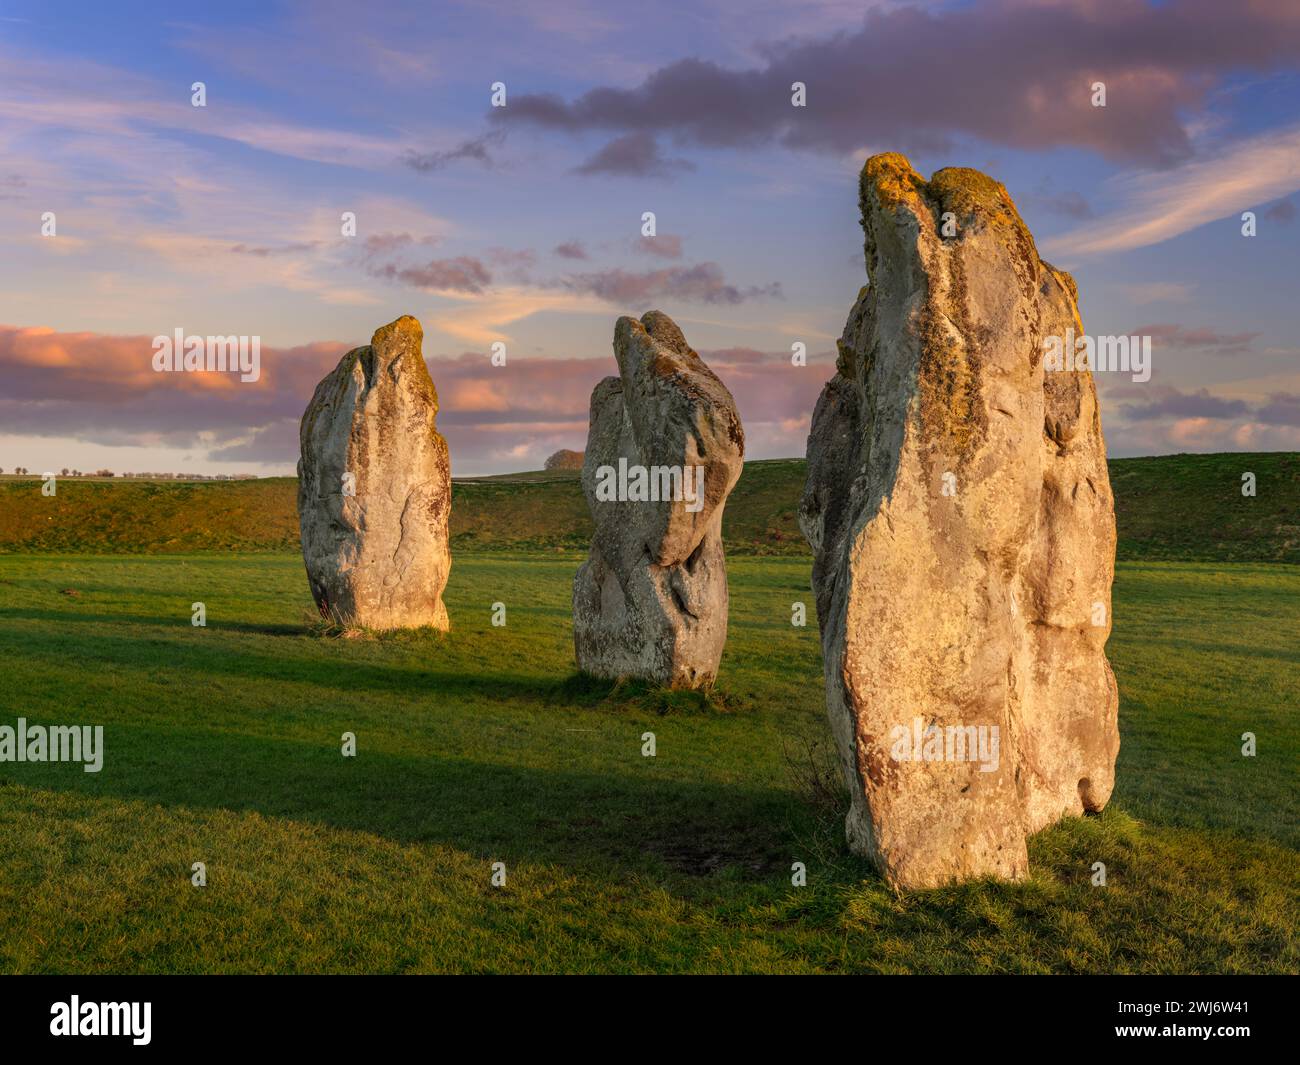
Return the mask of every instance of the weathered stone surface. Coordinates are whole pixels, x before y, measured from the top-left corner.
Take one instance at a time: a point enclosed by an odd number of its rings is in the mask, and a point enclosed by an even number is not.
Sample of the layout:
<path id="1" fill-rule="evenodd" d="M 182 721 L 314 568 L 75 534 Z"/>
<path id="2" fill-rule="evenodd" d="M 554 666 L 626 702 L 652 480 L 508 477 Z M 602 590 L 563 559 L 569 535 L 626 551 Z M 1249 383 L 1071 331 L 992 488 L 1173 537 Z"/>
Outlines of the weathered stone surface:
<path id="1" fill-rule="evenodd" d="M 671 318 L 654 310 L 639 320 L 622 316 L 616 325 L 614 347 L 621 376 L 603 379 L 593 391 L 582 481 L 595 526 L 590 555 L 575 576 L 573 611 L 576 659 L 581 670 L 603 677 L 635 677 L 672 687 L 706 687 L 714 682 L 726 637 L 728 594 L 720 527 L 725 500 L 742 472 L 744 442 L 742 426 L 730 393 L 688 344 Z M 635 495 L 634 470 L 644 469 L 661 485 L 664 469 L 678 469 L 690 479 L 670 500 L 606 499 L 610 476 L 623 460 L 628 470 L 629 496 Z M 693 498 L 697 475 L 702 477 L 702 491 Z"/>
<path id="2" fill-rule="evenodd" d="M 422 329 L 416 318 L 404 316 L 376 331 L 369 346 L 351 350 L 319 385 L 301 420 L 298 503 L 303 554 L 312 593 L 321 614 L 342 624 L 379 629 L 428 626 L 448 630 L 449 618 L 441 597 L 449 572 L 448 523 L 451 499 L 450 464 L 446 440 L 436 431 L 437 394 L 422 355 Z"/>
<path id="3" fill-rule="evenodd" d="M 1101 809 L 1111 795 L 1118 744 L 1116 684 L 1106 659 L 1115 540 L 1114 514 L 1094 385 L 1090 372 L 1044 372 L 1043 338 L 1082 332 L 1073 279 L 1042 261 L 1005 188 L 977 171 L 947 168 L 925 182 L 899 154 L 871 157 L 862 171 L 860 198 L 870 285 L 859 294 L 840 342 L 837 369 L 817 404 L 808 444 L 809 473 L 799 520 L 815 554 L 814 585 L 821 627 L 829 717 L 853 797 L 846 831 L 852 850 L 871 858 L 895 887 L 923 887 L 984 875 L 1015 879 L 1027 873 L 1026 836 L 1066 815 Z M 1000 746 L 995 770 L 959 757 L 955 728 L 996 726 Z M 928 740 L 939 729 L 945 760 L 916 760 L 899 727 Z M 942 232 L 949 212 L 956 235 Z"/>

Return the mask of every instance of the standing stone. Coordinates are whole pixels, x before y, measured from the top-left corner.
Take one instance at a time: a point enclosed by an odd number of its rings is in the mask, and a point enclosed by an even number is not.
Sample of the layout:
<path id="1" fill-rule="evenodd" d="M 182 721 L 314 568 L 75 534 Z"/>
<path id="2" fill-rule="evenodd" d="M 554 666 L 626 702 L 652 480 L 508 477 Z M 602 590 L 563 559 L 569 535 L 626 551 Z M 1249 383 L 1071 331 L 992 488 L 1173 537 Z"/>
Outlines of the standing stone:
<path id="1" fill-rule="evenodd" d="M 1102 809 L 1111 794 L 1118 745 L 1116 684 L 1103 651 L 1109 632 L 1115 541 L 1114 511 L 1092 373 L 1045 369 L 1045 338 L 1083 335 L 1074 281 L 1039 258 L 1034 241 L 1003 186 L 973 169 L 943 169 L 926 182 L 900 154 L 869 158 L 861 175 L 860 201 L 870 285 L 859 293 L 839 345 L 836 373 L 818 400 L 808 443 L 808 476 L 799 521 L 815 553 L 813 581 L 822 638 L 828 711 L 852 797 L 846 832 L 852 850 L 873 860 L 896 888 L 926 887 L 986 875 L 1014 879 L 1027 874 L 1026 836 L 1064 817 Z"/>
<path id="2" fill-rule="evenodd" d="M 416 318 L 404 316 L 374 332 L 370 345 L 351 350 L 319 385 L 301 420 L 298 502 L 302 548 L 312 594 L 322 615 L 340 624 L 378 629 L 430 626 L 447 631 L 450 621 L 441 597 L 449 572 L 448 524 L 451 497 L 450 464 L 446 440 L 436 431 L 437 394 L 422 355 L 422 329 Z"/>
<path id="3" fill-rule="evenodd" d="M 727 630 L 728 592 L 720 528 L 725 500 L 742 472 L 744 432 L 731 394 L 688 344 L 671 318 L 654 310 L 639 320 L 623 316 L 616 324 L 614 347 L 621 376 L 601 380 L 591 396 L 589 435 L 581 481 L 596 526 L 589 557 L 576 574 L 573 599 L 576 662 L 585 672 L 608 678 L 635 677 L 674 688 L 703 688 L 715 680 Z"/>

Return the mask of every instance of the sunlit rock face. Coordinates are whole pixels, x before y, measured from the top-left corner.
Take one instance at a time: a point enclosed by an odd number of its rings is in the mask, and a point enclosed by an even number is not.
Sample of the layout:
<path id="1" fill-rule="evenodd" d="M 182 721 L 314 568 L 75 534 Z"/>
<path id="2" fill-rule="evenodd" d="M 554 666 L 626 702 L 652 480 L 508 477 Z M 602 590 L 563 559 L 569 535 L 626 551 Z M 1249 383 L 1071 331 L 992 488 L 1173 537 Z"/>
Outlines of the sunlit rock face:
<path id="1" fill-rule="evenodd" d="M 926 181 L 897 153 L 871 157 L 861 173 L 860 202 L 870 284 L 859 293 L 840 342 L 837 369 L 817 403 L 808 443 L 808 475 L 799 521 L 814 551 L 813 583 L 821 627 L 828 712 L 852 796 L 846 831 L 853 850 L 872 859 L 896 888 L 927 887 L 987 875 L 1016 880 L 1027 873 L 1026 837 L 1063 816 L 1102 809 L 1111 794 L 1118 744 L 1116 684 L 1106 658 L 1115 544 L 1114 511 L 1091 372 L 1044 369 L 1045 337 L 1083 334 L 1073 279 L 1043 261 L 1005 188 L 976 170 L 945 169 Z"/>
<path id="2" fill-rule="evenodd" d="M 435 427 L 438 397 L 422 355 L 422 330 L 416 318 L 404 316 L 376 331 L 369 346 L 351 350 L 319 385 L 301 420 L 298 502 L 302 548 L 312 595 L 322 615 L 342 625 L 379 629 L 431 626 L 445 631 L 450 625 L 442 597 L 450 569 L 448 527 L 451 499 L 450 464 L 447 444 Z"/>
<path id="3" fill-rule="evenodd" d="M 703 688 L 714 683 L 727 632 L 728 592 L 721 533 L 724 504 L 741 473 L 744 449 L 743 429 L 731 394 L 689 345 L 669 316 L 653 310 L 640 319 L 619 318 L 613 346 L 621 376 L 603 379 L 593 391 L 582 481 L 595 526 L 590 555 L 574 577 L 573 614 L 576 659 L 581 670 L 602 677 L 634 677 L 675 688 Z"/>

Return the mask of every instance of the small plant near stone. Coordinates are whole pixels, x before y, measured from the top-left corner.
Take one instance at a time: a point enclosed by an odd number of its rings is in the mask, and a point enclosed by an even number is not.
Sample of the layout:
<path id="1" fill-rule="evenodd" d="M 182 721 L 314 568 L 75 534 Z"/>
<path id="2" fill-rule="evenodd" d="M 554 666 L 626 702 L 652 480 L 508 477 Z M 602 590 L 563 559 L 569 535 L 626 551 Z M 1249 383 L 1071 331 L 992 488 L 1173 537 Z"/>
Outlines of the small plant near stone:
<path id="1" fill-rule="evenodd" d="M 787 737 L 782 740 L 782 756 L 795 792 L 811 814 L 811 823 L 791 817 L 785 833 L 807 868 L 818 870 L 823 875 L 854 869 L 859 875 L 872 876 L 864 861 L 850 853 L 844 833 L 844 819 L 851 801 L 850 793 L 841 771 L 834 745 L 830 741 L 805 737 Z"/>
<path id="2" fill-rule="evenodd" d="M 835 751 L 829 742 L 805 738 L 786 738 L 782 744 L 783 757 L 789 774 L 805 802 L 821 816 L 830 819 L 842 818 L 850 803 L 850 794 L 840 769 Z"/>
<path id="3" fill-rule="evenodd" d="M 341 639 L 353 639 L 361 637 L 372 637 L 376 634 L 358 626 L 348 624 L 336 618 L 322 615 L 314 611 L 303 611 L 303 624 L 310 635 L 318 638 Z"/>
<path id="4" fill-rule="evenodd" d="M 323 616 L 316 612 L 304 611 L 304 625 L 309 635 L 324 639 L 360 639 L 388 643 L 417 643 L 430 638 L 442 638 L 447 634 L 433 625 L 402 629 L 376 629 L 356 624 L 352 619 Z"/>

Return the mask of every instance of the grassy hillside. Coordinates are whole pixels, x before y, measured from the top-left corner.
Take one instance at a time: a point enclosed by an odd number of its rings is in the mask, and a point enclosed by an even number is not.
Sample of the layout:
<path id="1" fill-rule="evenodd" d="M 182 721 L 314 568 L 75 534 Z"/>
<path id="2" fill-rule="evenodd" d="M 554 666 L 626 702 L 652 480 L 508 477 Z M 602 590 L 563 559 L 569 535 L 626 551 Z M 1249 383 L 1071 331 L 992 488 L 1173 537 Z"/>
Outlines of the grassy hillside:
<path id="1" fill-rule="evenodd" d="M 297 550 L 296 482 L 290 478 L 232 482 L 59 481 L 56 497 L 41 497 L 37 479 L 0 481 L 0 552 L 160 553 Z M 1293 453 L 1180 455 L 1111 461 L 1110 467 L 1116 500 L 1120 559 L 1300 562 L 1300 455 Z M 455 548 L 583 548 L 589 540 L 590 522 L 576 472 L 538 471 L 525 474 L 458 480 L 453 487 L 452 534 Z M 807 548 L 797 526 L 797 507 L 806 471 L 802 459 L 749 462 L 729 502 L 724 519 L 724 539 L 731 554 L 807 555 Z M 1242 473 L 1256 474 L 1256 497 L 1241 496 Z"/>
<path id="2" fill-rule="evenodd" d="M 1018 885 L 983 881 L 896 897 L 843 843 L 844 793 L 833 784 L 816 625 L 791 627 L 790 602 L 808 597 L 805 560 L 737 558 L 730 567 L 730 628 L 716 698 L 672 701 L 574 679 L 569 594 L 577 553 L 461 552 L 446 593 L 454 631 L 330 640 L 303 623 L 311 606 L 299 560 L 289 554 L 0 557 L 0 721 L 104 725 L 104 763 L 98 774 L 68 764 L 0 763 L 0 972 L 674 971 L 707 972 L 1294 972 L 1300 966 L 1297 765 L 1300 743 L 1294 716 L 1294 635 L 1300 622 L 1300 571 L 1284 566 L 1121 563 L 1115 583 L 1115 630 L 1108 649 L 1121 689 L 1118 789 L 1103 816 L 1065 820 L 1030 840 L 1031 878 Z M 193 600 L 207 603 L 208 627 L 191 626 Z M 1258 756 L 1241 757 L 1242 732 L 1259 736 Z M 207 887 L 190 885 L 192 862 L 207 864 Z M 507 626 L 491 626 L 492 602 L 507 603 Z M 807 864 L 807 886 L 791 886 L 792 862 Z M 341 757 L 342 733 L 356 734 L 357 757 Z M 506 863 L 506 886 L 491 887 L 492 862 Z M 656 757 L 641 755 L 644 732 L 656 733 Z M 1094 862 L 1106 864 L 1107 886 L 1091 885 Z"/>
<path id="3" fill-rule="evenodd" d="M 1232 453 L 1115 460 L 1109 463 L 1117 514 L 1119 557 L 1170 560 L 1273 561 L 1300 563 L 1300 453 L 1277 452 L 1273 453 Z M 1256 496 L 1242 496 L 1243 474 L 1248 472 L 1256 474 Z"/>

